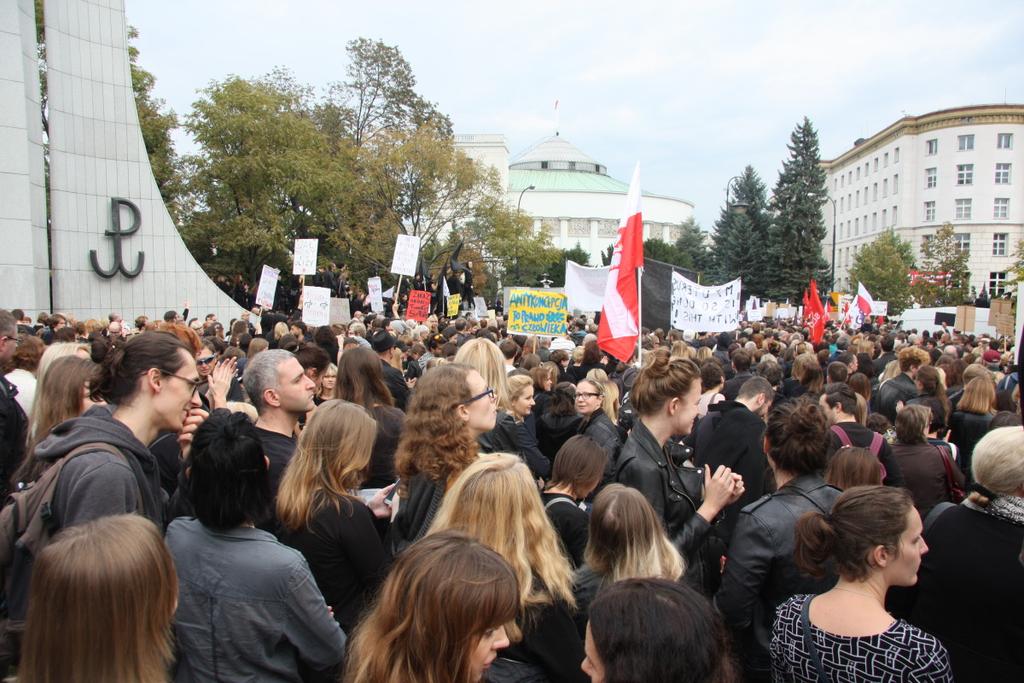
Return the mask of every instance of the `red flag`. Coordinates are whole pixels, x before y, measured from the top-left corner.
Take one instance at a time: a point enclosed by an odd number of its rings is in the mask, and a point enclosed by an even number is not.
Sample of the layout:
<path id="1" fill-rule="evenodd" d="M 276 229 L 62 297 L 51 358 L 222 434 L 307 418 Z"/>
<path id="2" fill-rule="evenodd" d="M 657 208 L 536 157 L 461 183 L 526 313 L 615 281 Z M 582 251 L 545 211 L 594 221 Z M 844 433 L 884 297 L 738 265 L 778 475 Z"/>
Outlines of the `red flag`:
<path id="1" fill-rule="evenodd" d="M 806 318 L 809 324 L 812 343 L 820 343 L 823 337 L 826 319 L 826 315 L 817 290 L 816 282 L 812 279 L 810 283 L 808 298 L 810 311 L 810 315 Z"/>
<path id="2" fill-rule="evenodd" d="M 640 320 L 638 281 L 637 270 L 643 267 L 643 231 L 639 177 L 639 164 L 636 165 L 626 200 L 625 211 L 618 230 L 618 237 L 613 250 L 598 333 L 598 347 L 621 361 L 628 361 L 638 341 Z"/>
<path id="3" fill-rule="evenodd" d="M 805 325 L 809 319 L 810 315 L 810 309 L 811 307 L 809 301 L 808 291 L 806 288 L 803 293 L 802 303 L 803 305 L 803 320 Z"/>

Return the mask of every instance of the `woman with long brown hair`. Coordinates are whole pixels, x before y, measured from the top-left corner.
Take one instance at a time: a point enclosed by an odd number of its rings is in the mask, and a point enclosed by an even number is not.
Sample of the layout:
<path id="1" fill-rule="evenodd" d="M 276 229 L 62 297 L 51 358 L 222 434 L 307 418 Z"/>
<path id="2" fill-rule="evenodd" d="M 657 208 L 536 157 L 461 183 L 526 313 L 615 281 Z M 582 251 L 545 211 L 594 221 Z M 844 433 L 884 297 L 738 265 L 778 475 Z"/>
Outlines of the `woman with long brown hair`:
<path id="1" fill-rule="evenodd" d="M 340 626 L 347 632 L 354 627 L 365 605 L 383 577 L 386 561 L 383 544 L 374 522 L 374 516 L 386 518 L 391 514 L 383 500 L 391 488 L 381 489 L 366 505 L 358 495 L 378 427 L 364 407 L 332 398 L 315 409 L 301 435 L 296 452 L 284 472 L 276 498 L 277 518 L 281 525 L 277 535 L 280 541 L 300 551 L 307 560 L 317 584 Z"/>
<path id="2" fill-rule="evenodd" d="M 570 566 L 560 547 L 557 535 L 544 510 L 528 468 L 514 455 L 494 454 L 481 457 L 462 472 L 446 496 L 431 528 L 431 533 L 454 530 L 469 534 L 504 558 L 517 577 L 519 592 L 517 625 L 522 632 L 522 640 L 508 649 L 494 665 L 497 680 L 545 680 L 571 682 L 587 680 L 579 667 L 585 654 L 571 615 L 574 604 Z"/>
<path id="3" fill-rule="evenodd" d="M 26 683 L 88 683 L 99 680 L 115 683 L 154 683 L 168 681 L 167 670 L 173 658 L 171 624 L 177 602 L 178 585 L 173 561 L 155 524 L 138 515 L 113 515 L 71 527 L 57 535 L 36 559 L 33 571 L 27 621 L 16 680 Z"/>
<path id="4" fill-rule="evenodd" d="M 356 347 L 343 353 L 338 364 L 336 374 L 335 398 L 359 405 L 369 410 L 377 424 L 377 432 L 363 485 L 368 488 L 382 488 L 395 482 L 395 455 L 405 422 L 405 413 L 394 406 L 394 399 L 384 382 L 382 366 L 379 357 L 367 347 Z"/>
<path id="5" fill-rule="evenodd" d="M 426 533 L 448 488 L 458 475 L 478 457 L 477 438 L 494 427 L 497 412 L 495 392 L 474 369 L 461 364 L 451 363 L 428 370 L 418 381 L 416 390 L 411 398 L 404 431 L 396 453 L 396 469 L 400 481 L 395 501 L 396 509 L 389 532 L 388 550 L 396 554 Z"/>
<path id="6" fill-rule="evenodd" d="M 415 543 L 397 559 L 371 610 L 356 629 L 349 651 L 344 683 L 476 683 L 480 681 L 498 652 L 509 644 L 506 626 L 512 624 L 518 609 L 519 591 L 515 573 L 497 553 L 466 534 L 448 531 L 434 534 Z"/>

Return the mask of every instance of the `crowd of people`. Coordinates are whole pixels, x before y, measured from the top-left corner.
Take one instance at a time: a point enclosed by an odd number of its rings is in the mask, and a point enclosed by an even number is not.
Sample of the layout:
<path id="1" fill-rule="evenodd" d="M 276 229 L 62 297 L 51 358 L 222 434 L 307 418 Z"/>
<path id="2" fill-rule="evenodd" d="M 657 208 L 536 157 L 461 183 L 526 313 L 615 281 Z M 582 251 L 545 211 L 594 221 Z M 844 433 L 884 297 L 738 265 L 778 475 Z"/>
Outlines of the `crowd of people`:
<path id="1" fill-rule="evenodd" d="M 510 334 L 501 317 L 407 320 L 357 312 L 349 324 L 309 328 L 299 318 L 271 313 L 226 322 L 170 311 L 160 318 L 87 320 L 0 310 L 0 480 L 9 499 L 0 517 L 0 567 L 6 620 L 0 624 L 0 666 L 21 681 L 182 681 L 509 682 L 1024 681 L 1024 430 L 1013 342 L 946 330 L 933 334 L 885 326 L 846 330 L 830 324 L 822 343 L 812 344 L 800 327 L 774 321 L 719 334 L 643 330 L 639 358 L 615 359 L 599 349 L 595 321 L 573 315 L 559 338 Z"/>

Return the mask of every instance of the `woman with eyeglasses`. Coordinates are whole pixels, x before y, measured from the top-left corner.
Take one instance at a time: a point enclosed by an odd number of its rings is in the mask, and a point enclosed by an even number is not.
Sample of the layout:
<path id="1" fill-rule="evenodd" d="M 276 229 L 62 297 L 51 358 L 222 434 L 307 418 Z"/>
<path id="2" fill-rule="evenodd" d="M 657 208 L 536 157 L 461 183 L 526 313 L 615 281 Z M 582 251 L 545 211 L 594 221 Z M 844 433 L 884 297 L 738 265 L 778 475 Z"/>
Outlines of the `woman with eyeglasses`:
<path id="1" fill-rule="evenodd" d="M 618 429 L 602 408 L 605 397 L 605 384 L 595 380 L 582 380 L 577 384 L 575 398 L 576 411 L 583 418 L 577 433 L 595 440 L 604 450 L 608 458 L 605 476 L 605 481 L 611 480 L 615 473 L 621 445 Z"/>
<path id="2" fill-rule="evenodd" d="M 91 407 L 83 416 L 68 420 L 54 427 L 49 436 L 36 446 L 34 457 L 51 464 L 80 446 L 94 445 L 65 464 L 58 478 L 54 502 L 54 517 L 58 528 L 113 514 L 139 513 L 163 527 L 163 504 L 157 460 L 147 446 L 162 432 L 175 432 L 186 456 L 190 448 L 193 433 L 205 417 L 197 391 L 201 382 L 192 350 L 175 336 L 164 332 L 145 332 L 116 347 L 103 361 L 93 393 L 111 405 Z M 121 453 L 113 453 L 101 445 L 111 445 Z"/>
<path id="3" fill-rule="evenodd" d="M 387 549 L 396 555 L 425 534 L 451 484 L 462 471 L 476 460 L 479 448 L 477 442 L 478 437 L 494 428 L 497 412 L 497 401 L 494 390 L 477 371 L 466 365 L 451 363 L 428 370 L 419 381 L 408 408 L 403 434 L 396 453 L 396 471 L 399 477 L 398 493 L 393 502 L 394 515 L 389 531 Z"/>
<path id="4" fill-rule="evenodd" d="M 236 358 L 221 359 L 225 346 L 223 341 L 215 337 L 203 337 L 201 341 L 201 350 L 197 353 L 196 366 L 201 381 L 198 390 L 204 409 L 209 410 L 226 407 L 228 401 L 244 401 L 243 389 L 235 376 Z"/>

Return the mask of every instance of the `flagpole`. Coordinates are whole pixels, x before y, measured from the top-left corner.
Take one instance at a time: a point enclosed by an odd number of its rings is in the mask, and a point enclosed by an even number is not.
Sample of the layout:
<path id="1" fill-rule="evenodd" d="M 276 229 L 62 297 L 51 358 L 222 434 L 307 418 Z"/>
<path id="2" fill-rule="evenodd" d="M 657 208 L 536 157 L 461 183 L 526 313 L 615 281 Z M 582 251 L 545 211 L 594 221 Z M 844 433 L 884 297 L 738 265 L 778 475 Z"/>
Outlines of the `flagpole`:
<path id="1" fill-rule="evenodd" d="M 638 321 L 637 354 L 637 368 L 642 367 L 642 282 L 643 268 L 641 265 L 636 271 L 638 294 Z"/>

